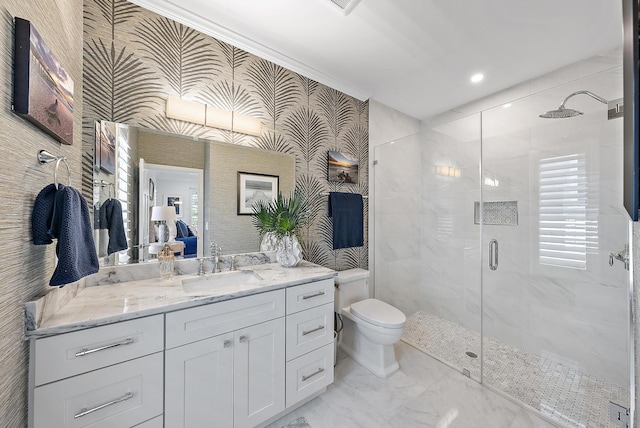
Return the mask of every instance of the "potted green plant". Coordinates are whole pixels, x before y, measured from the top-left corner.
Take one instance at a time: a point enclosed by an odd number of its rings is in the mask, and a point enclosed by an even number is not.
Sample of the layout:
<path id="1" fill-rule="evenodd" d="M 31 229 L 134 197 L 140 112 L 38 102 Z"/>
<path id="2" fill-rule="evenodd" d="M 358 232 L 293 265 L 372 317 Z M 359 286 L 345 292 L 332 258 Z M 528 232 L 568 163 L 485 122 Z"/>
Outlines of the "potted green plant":
<path id="1" fill-rule="evenodd" d="M 261 201 L 255 204 L 253 208 L 252 219 L 253 223 L 258 230 L 262 239 L 261 251 L 275 250 L 278 262 L 285 267 L 294 267 L 302 260 L 302 252 L 297 235 L 307 220 L 307 206 L 300 192 L 294 191 L 288 198 L 279 193 L 274 201 L 268 202 Z"/>

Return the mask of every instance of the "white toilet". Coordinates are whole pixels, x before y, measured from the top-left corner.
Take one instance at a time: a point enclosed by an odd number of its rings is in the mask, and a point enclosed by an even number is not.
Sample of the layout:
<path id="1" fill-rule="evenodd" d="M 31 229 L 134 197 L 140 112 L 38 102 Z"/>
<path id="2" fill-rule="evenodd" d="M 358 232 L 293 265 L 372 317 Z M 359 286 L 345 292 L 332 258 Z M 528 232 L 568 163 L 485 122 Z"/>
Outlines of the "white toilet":
<path id="1" fill-rule="evenodd" d="M 379 377 L 387 377 L 400 368 L 395 356 L 394 345 L 402 336 L 406 319 L 405 315 L 398 309 L 384 302 L 369 297 L 369 287 L 368 282 L 369 274 L 367 270 L 357 268 L 339 272 L 335 280 L 335 311 L 341 315 L 344 324 L 340 339 L 340 347 L 356 361 Z"/>

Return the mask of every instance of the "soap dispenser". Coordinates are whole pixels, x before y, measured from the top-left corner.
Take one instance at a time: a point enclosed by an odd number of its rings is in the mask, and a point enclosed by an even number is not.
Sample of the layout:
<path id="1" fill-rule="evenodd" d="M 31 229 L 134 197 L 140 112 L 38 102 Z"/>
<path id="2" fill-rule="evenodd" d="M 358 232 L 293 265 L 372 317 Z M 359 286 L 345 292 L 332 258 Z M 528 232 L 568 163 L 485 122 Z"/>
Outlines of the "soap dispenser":
<path id="1" fill-rule="evenodd" d="M 174 263 L 175 258 L 174 253 L 171 248 L 168 244 L 164 244 L 163 248 L 158 254 L 158 259 L 160 267 L 160 274 L 161 278 L 165 279 L 169 279 L 173 275 Z"/>

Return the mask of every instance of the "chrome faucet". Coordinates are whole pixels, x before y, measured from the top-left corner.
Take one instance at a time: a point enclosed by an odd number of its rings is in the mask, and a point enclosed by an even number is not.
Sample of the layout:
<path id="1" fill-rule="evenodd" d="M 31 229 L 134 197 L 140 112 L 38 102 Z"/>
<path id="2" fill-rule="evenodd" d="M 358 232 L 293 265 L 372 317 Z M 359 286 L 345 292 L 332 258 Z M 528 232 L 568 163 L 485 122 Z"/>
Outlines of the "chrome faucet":
<path id="1" fill-rule="evenodd" d="M 211 243 L 211 254 L 213 257 L 213 266 L 212 273 L 222 272 L 221 271 L 221 266 L 220 268 L 222 253 L 223 255 L 222 248 L 216 245 L 215 243 Z"/>
<path id="2" fill-rule="evenodd" d="M 205 275 L 204 262 L 205 260 L 202 258 L 198 258 L 200 259 L 197 259 L 199 263 L 198 273 L 197 274 L 198 276 L 202 276 Z"/>

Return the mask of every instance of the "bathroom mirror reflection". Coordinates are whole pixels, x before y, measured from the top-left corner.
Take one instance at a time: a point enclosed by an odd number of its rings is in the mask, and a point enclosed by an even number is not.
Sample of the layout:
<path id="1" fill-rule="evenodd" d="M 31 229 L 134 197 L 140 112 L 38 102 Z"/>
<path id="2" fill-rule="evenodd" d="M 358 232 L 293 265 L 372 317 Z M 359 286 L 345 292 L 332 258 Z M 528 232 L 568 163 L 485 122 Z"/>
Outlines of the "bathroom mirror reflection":
<path id="1" fill-rule="evenodd" d="M 286 195 L 295 188 L 295 157 L 291 155 L 249 147 L 179 135 L 106 121 L 96 123 L 93 177 L 94 236 L 101 265 L 119 265 L 153 260 L 162 240 L 158 226 L 166 221 L 169 238 L 178 256 L 189 257 L 209 256 L 210 243 L 214 242 L 223 249 L 224 255 L 259 251 L 259 236 L 249 216 L 237 216 L 237 175 L 239 171 L 279 176 L 279 190 Z M 109 248 L 110 223 L 105 220 L 104 209 L 111 198 L 117 200 L 122 209 L 122 217 L 128 249 L 119 251 Z M 153 207 L 175 206 L 175 220 L 156 220 Z"/>

